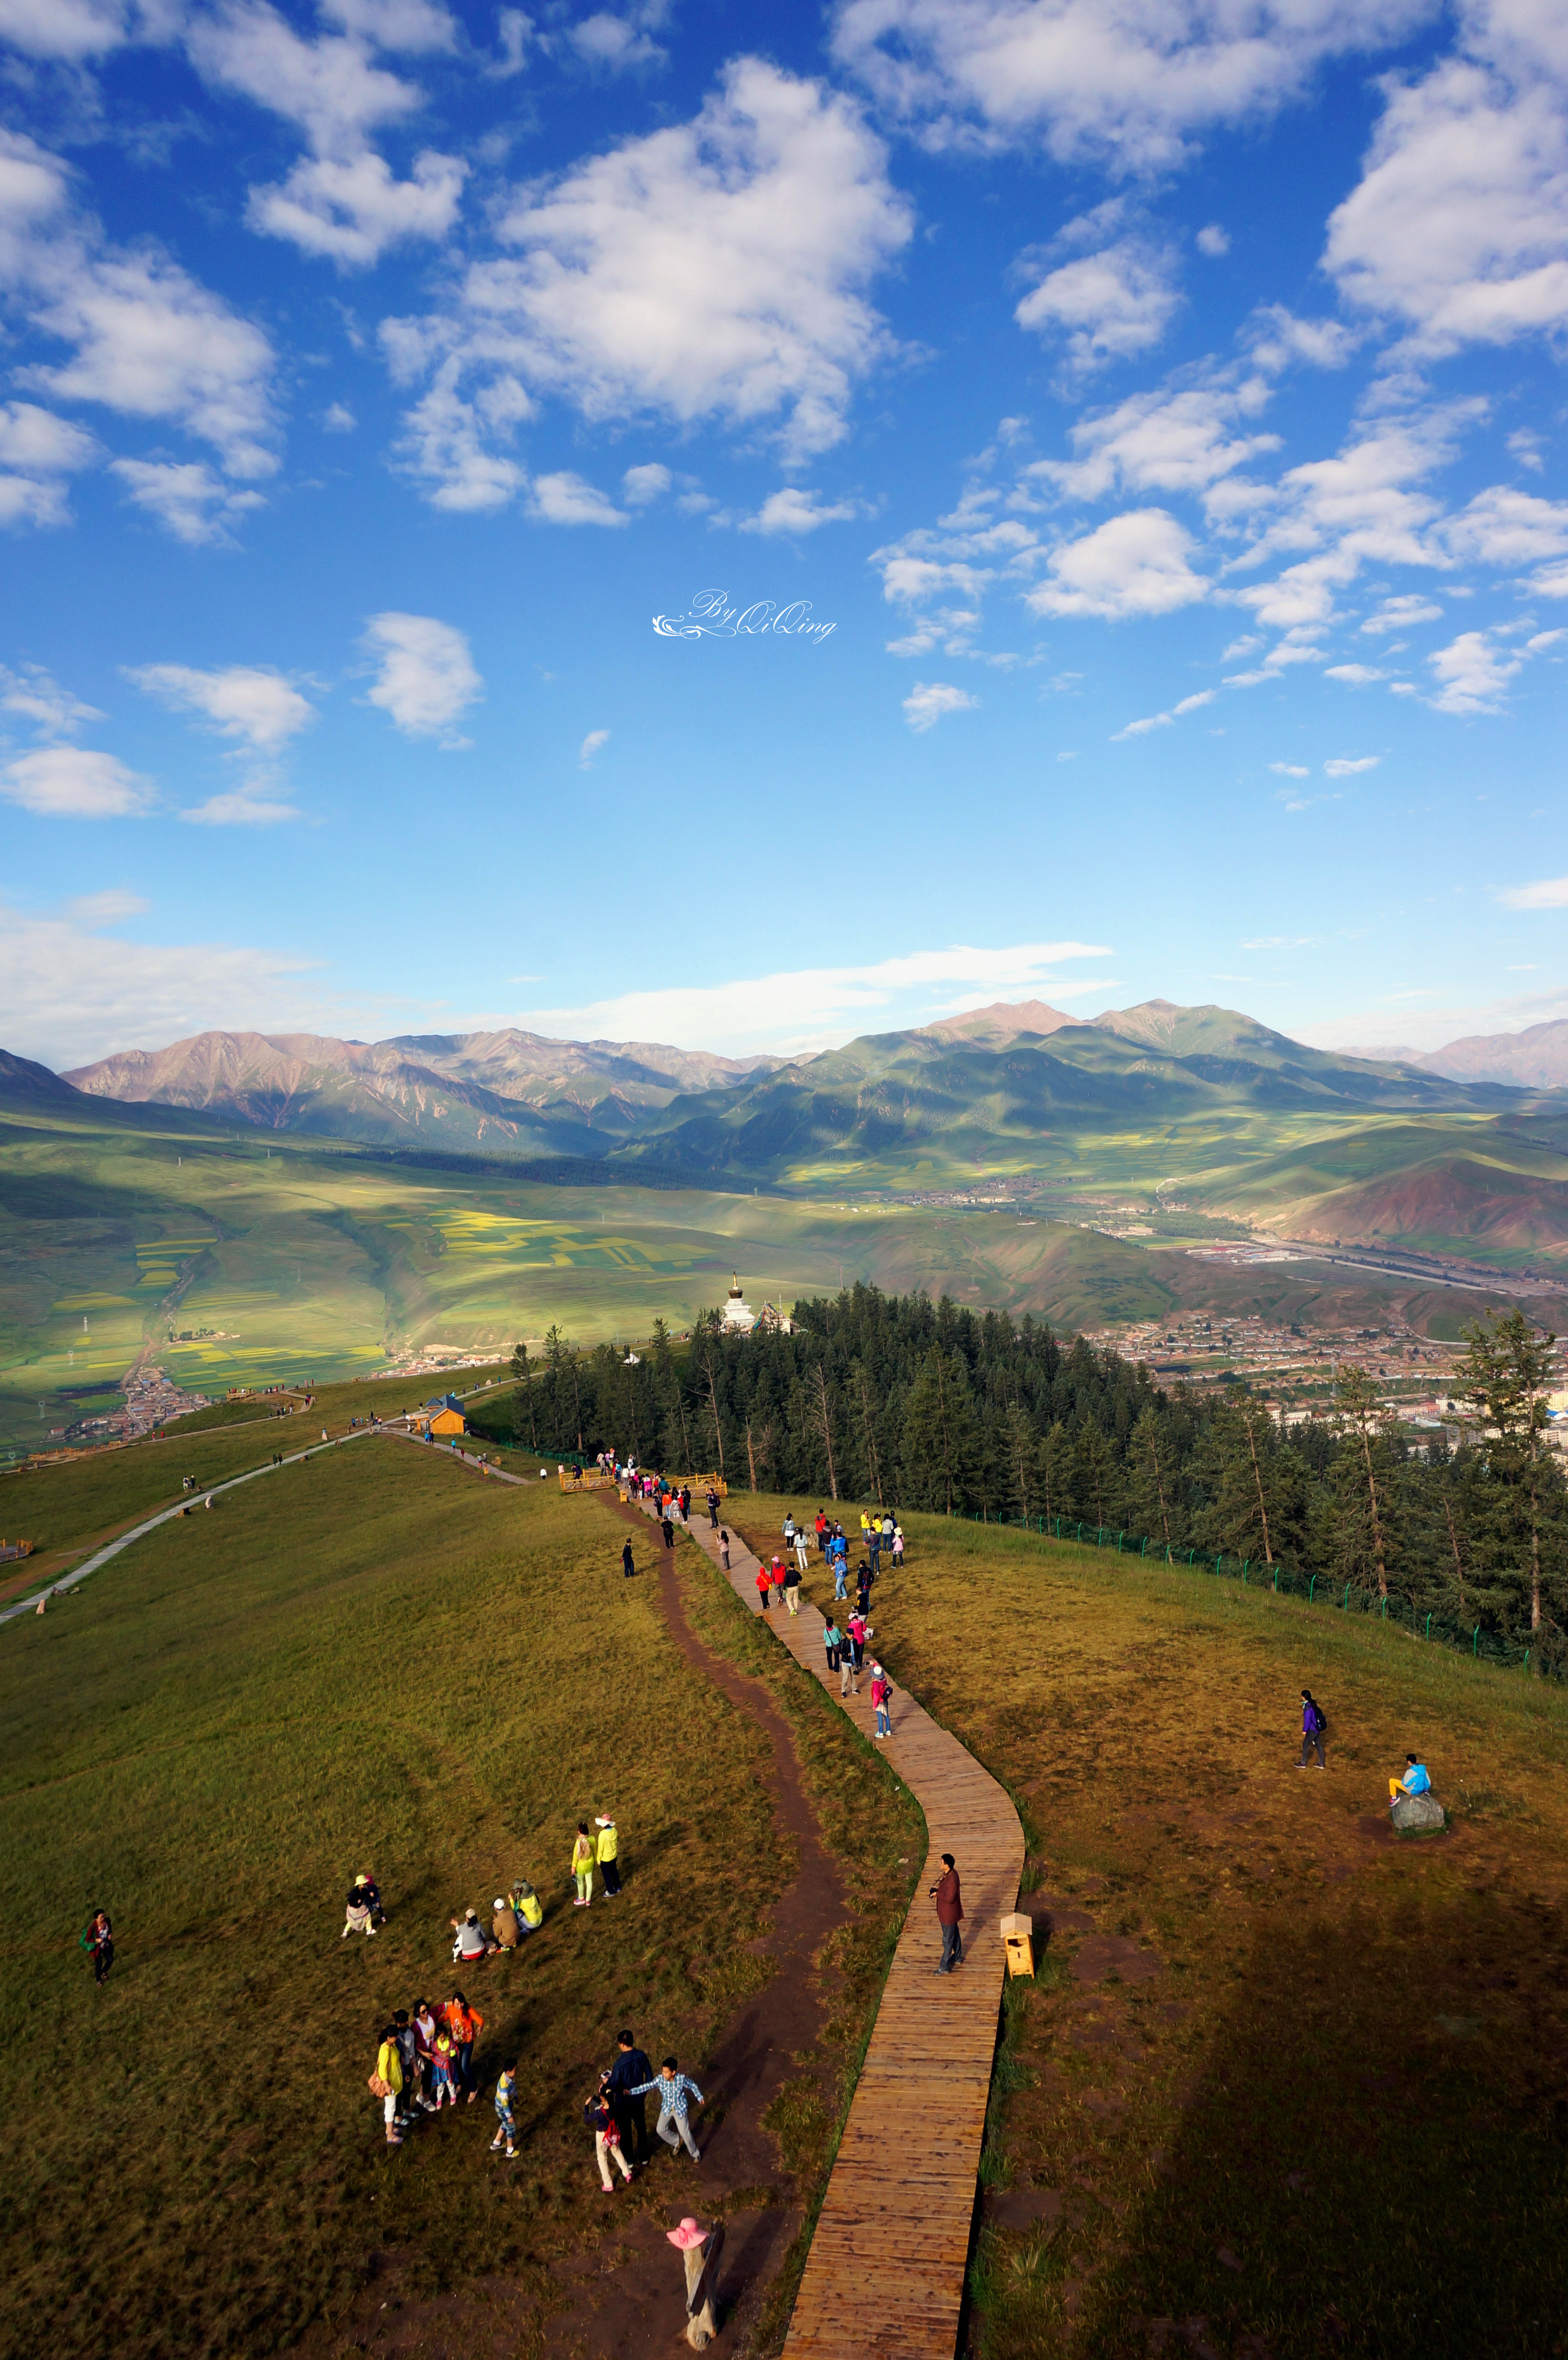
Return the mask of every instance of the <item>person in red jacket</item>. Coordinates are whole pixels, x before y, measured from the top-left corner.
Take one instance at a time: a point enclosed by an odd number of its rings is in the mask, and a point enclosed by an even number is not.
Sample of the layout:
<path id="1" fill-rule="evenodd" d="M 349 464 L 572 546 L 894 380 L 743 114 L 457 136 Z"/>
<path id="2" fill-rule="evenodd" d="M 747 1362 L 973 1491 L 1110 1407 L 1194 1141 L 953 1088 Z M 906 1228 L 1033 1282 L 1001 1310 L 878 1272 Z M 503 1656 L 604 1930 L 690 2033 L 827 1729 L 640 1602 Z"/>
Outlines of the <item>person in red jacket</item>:
<path id="1" fill-rule="evenodd" d="M 937 1915 L 942 1934 L 942 1949 L 941 1963 L 934 1972 L 945 1974 L 963 1961 L 961 1924 L 964 1915 L 961 1899 L 960 1882 L 953 1856 L 944 1852 L 942 1856 L 944 1866 L 944 1874 L 929 1891 L 935 1901 Z"/>
<path id="2" fill-rule="evenodd" d="M 759 1563 L 755 1583 L 763 1611 L 768 1611 L 769 1606 L 770 1577 L 768 1568 Z"/>

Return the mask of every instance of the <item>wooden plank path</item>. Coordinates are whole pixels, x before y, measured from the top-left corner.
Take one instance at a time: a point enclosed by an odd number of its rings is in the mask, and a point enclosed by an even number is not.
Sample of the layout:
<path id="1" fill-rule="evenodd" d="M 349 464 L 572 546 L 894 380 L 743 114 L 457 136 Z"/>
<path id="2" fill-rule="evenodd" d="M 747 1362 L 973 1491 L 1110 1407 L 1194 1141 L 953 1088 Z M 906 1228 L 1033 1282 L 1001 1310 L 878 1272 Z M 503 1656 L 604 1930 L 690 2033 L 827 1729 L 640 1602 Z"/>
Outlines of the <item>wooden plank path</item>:
<path id="1" fill-rule="evenodd" d="M 953 1736 L 900 1690 L 894 1693 L 893 1733 L 881 1749 L 925 1811 L 931 1848 L 899 1941 L 822 2205 L 784 2347 L 787 2360 L 951 2360 L 957 2336 L 1005 1969 L 998 1918 L 1015 1908 L 1026 1847 L 1011 1798 Z M 864 1672 L 861 1696 L 840 1699 L 838 1677 L 827 1673 L 822 1613 L 803 1602 L 797 1617 L 767 1613 L 777 1637 L 870 1738 L 876 1726 Z M 955 1855 L 965 1911 L 964 1965 L 944 1979 L 935 1975 L 941 1937 L 926 1891 L 941 1876 L 942 1852 Z M 764 1613 L 755 1586 L 758 1560 L 732 1535 L 730 1584 L 756 1615 Z M 717 1535 L 694 1521 L 688 1533 L 717 1562 Z M 814 1557 L 811 1579 L 820 1592 L 832 1588 L 826 1564 Z M 885 1631 L 897 1608 L 890 1599 L 877 1620 Z"/>

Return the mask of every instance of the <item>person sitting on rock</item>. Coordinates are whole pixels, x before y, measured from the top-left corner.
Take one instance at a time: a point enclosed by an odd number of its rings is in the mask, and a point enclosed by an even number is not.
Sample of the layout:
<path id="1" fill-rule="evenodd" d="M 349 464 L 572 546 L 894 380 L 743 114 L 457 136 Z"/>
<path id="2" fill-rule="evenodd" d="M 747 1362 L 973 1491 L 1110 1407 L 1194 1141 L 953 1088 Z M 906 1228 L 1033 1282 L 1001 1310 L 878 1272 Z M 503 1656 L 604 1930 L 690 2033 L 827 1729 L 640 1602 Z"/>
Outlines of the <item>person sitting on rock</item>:
<path id="1" fill-rule="evenodd" d="M 1430 1793 L 1432 1786 L 1430 1774 L 1414 1753 L 1407 1754 L 1405 1773 L 1402 1777 L 1388 1779 L 1390 1804 Z"/>

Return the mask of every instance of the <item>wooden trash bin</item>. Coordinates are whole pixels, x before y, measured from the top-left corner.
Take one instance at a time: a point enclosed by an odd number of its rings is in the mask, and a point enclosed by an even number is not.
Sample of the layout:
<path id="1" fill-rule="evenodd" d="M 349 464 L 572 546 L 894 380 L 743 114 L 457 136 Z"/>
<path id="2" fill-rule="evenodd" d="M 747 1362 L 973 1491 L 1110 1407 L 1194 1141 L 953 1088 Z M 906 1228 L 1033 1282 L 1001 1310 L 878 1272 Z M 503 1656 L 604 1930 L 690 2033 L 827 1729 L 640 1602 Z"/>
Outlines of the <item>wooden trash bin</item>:
<path id="1" fill-rule="evenodd" d="M 1018 1912 L 1002 1916 L 1000 1924 L 1009 1976 L 1033 1976 L 1034 1969 L 1032 1951 L 1033 1920 L 1028 1916 Z"/>

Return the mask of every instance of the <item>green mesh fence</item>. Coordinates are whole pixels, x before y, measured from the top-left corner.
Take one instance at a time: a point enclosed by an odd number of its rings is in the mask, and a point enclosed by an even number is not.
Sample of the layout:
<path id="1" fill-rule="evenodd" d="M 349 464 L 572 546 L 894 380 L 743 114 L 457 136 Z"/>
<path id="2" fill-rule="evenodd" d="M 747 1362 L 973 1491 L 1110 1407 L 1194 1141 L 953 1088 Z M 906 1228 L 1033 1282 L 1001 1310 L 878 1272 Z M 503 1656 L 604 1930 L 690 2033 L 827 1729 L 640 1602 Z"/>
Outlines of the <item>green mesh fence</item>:
<path id="1" fill-rule="evenodd" d="M 1479 1661 L 1563 1677 L 1564 1667 L 1540 1650 L 1507 1639 L 1477 1623 L 1467 1628 L 1418 1610 L 1409 1601 L 1391 1595 L 1386 1598 L 1321 1574 L 1308 1575 L 1278 1561 L 1272 1564 L 1171 1545 L 1069 1517 L 1025 1518 L 974 1513 L 969 1520 L 987 1523 L 1196 1572 L 1345 1612 L 1367 1615 Z"/>

